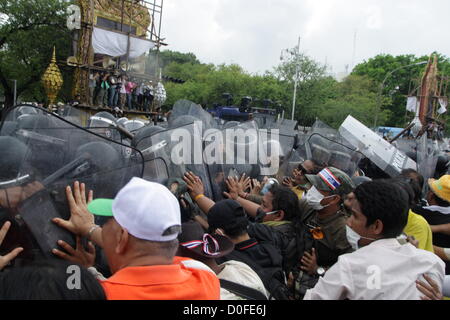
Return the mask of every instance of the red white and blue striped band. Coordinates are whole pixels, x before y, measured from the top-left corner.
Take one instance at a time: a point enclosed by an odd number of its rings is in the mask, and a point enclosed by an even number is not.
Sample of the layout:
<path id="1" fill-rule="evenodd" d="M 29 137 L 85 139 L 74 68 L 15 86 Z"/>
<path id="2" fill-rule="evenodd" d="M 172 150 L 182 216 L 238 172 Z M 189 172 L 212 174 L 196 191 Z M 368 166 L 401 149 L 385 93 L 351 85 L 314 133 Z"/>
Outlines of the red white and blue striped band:
<path id="1" fill-rule="evenodd" d="M 207 254 L 212 256 L 219 255 L 220 253 L 220 248 L 218 242 L 212 236 L 208 234 L 204 234 L 203 239 L 203 241 L 199 240 L 195 240 L 183 243 L 180 245 L 188 249 L 192 249 L 197 247 L 202 246 L 202 251 Z M 214 248 L 210 248 L 210 240 L 212 243 Z"/>
<path id="2" fill-rule="evenodd" d="M 325 168 L 318 174 L 321 179 L 332 189 L 330 190 L 334 190 L 340 186 L 341 184 L 340 182 L 332 172 L 327 168 Z"/>

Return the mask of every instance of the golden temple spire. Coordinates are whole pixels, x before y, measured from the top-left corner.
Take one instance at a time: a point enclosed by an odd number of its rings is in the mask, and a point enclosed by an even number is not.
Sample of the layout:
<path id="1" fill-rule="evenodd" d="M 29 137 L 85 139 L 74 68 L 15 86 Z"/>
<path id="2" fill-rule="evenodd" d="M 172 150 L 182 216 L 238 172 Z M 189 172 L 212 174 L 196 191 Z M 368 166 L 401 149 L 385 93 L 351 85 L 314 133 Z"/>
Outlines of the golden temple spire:
<path id="1" fill-rule="evenodd" d="M 59 68 L 56 63 L 56 50 L 54 46 L 51 62 L 43 75 L 42 80 L 43 86 L 46 92 L 49 102 L 48 108 L 51 110 L 51 106 L 55 104 L 57 96 L 62 86 L 63 82 L 62 75 Z"/>

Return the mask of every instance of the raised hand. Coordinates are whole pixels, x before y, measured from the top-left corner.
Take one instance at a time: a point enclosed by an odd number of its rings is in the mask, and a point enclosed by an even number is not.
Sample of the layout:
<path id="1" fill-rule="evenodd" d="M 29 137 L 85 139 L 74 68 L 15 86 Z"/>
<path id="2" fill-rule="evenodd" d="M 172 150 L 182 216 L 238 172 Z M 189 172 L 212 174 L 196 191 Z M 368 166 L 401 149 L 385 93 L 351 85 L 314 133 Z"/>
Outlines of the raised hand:
<path id="1" fill-rule="evenodd" d="M 62 247 L 66 252 L 56 249 L 52 250 L 53 254 L 61 258 L 70 262 L 75 263 L 88 268 L 94 265 L 95 261 L 95 253 L 96 255 L 95 246 L 90 242 L 88 242 L 88 247 L 86 251 L 81 242 L 81 238 L 77 235 L 76 244 L 76 249 L 75 249 L 67 243 L 62 240 L 58 241 L 58 245 Z"/>
<path id="2" fill-rule="evenodd" d="M 225 181 L 228 188 L 228 192 L 224 192 L 223 194 L 229 199 L 237 200 L 239 197 L 239 187 L 237 178 L 229 177 Z"/>
<path id="3" fill-rule="evenodd" d="M 301 259 L 302 267 L 300 268 L 308 273 L 308 274 L 313 275 L 317 272 L 318 265 L 317 264 L 317 259 L 314 247 L 311 252 L 311 254 L 307 252 L 306 251 Z"/>
<path id="4" fill-rule="evenodd" d="M 287 177 L 283 180 L 282 184 L 287 187 L 290 187 L 291 188 L 295 186 L 294 183 L 295 182 L 291 179 L 293 178 Z"/>
<path id="5" fill-rule="evenodd" d="M 205 190 L 204 191 L 204 186 L 200 178 L 193 173 L 192 172 L 188 172 L 184 174 L 183 180 L 186 182 L 189 194 L 193 200 L 198 196 L 204 194 Z"/>
<path id="6" fill-rule="evenodd" d="M 86 200 L 86 195 L 85 184 L 77 182 L 75 181 L 73 191 L 69 185 L 66 189 L 66 194 L 69 205 L 71 215 L 69 220 L 65 220 L 58 218 L 54 218 L 52 221 L 59 226 L 66 229 L 76 235 L 82 236 L 86 236 L 90 229 L 95 225 L 94 220 L 94 216 L 88 211 L 87 206 L 88 201 L 91 201 L 93 196 L 92 192 L 90 192 Z"/>
<path id="7" fill-rule="evenodd" d="M 250 193 L 255 195 L 259 195 L 261 191 L 263 186 L 262 185 L 257 179 L 252 179 L 252 186 L 251 191 Z"/>
<path id="8" fill-rule="evenodd" d="M 6 266 L 8 265 L 10 261 L 11 261 L 18 256 L 17 255 L 21 253 L 24 249 L 20 247 L 13 250 L 9 253 L 3 256 L 0 256 L 0 270 L 1 270 Z M 0 245 L 1 245 L 11 225 L 12 224 L 8 221 L 6 222 L 5 222 L 0 230 Z"/>

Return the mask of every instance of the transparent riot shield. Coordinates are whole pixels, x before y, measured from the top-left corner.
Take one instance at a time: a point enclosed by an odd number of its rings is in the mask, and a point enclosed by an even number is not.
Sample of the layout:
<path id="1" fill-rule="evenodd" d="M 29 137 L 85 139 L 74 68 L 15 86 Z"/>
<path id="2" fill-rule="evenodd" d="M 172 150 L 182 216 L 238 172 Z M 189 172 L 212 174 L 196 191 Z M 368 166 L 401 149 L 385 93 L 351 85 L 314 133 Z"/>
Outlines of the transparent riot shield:
<path id="1" fill-rule="evenodd" d="M 88 124 L 91 114 L 83 109 L 68 105 L 59 105 L 57 109 L 57 113 L 58 115 L 66 120 L 79 126 L 86 127 Z"/>
<path id="2" fill-rule="evenodd" d="M 213 198 L 209 174 L 202 157 L 203 145 L 201 127 L 198 122 L 194 122 L 177 127 L 168 129 L 157 127 L 146 127 L 137 133 L 132 143 L 137 148 L 142 152 L 145 161 L 144 178 L 150 180 L 157 176 L 159 180 L 157 182 L 165 184 L 170 179 L 182 179 L 185 173 L 190 171 L 199 176 L 203 183 L 205 188 L 205 195 L 209 197 Z"/>
<path id="3" fill-rule="evenodd" d="M 239 123 L 234 126 L 220 129 L 211 130 L 205 135 L 204 161 L 207 165 L 213 191 L 216 201 L 223 199 L 223 192 L 227 190 L 225 180 L 230 176 L 239 177 L 246 173 L 246 177 L 255 178 L 259 178 L 262 176 L 274 176 L 278 172 L 281 150 L 278 135 L 273 135 L 267 130 L 259 130 L 255 120 L 243 123 Z"/>
<path id="4" fill-rule="evenodd" d="M 417 140 L 417 167 L 418 167 L 417 171 L 423 176 L 426 182 L 430 177 L 433 179 L 440 152 L 438 144 L 436 140 L 427 139 L 427 135 L 422 135 L 422 137 Z M 427 183 L 423 185 L 428 185 Z"/>
<path id="5" fill-rule="evenodd" d="M 350 116 L 348 116 L 339 129 L 340 135 L 358 151 L 365 155 L 370 160 L 380 169 L 390 176 L 394 177 L 401 173 L 403 169 L 411 168 L 415 170 L 417 169 L 416 162 L 409 158 L 405 154 L 354 118 Z"/>
<path id="6" fill-rule="evenodd" d="M 363 158 L 363 154 L 362 154 L 351 148 L 350 148 L 343 143 L 338 135 L 335 136 L 336 141 L 327 138 L 314 132 L 308 139 L 305 144 L 306 158 L 310 160 L 313 160 L 320 165 L 324 167 L 335 167 L 345 172 L 351 177 L 355 174 L 359 161 Z"/>
<path id="7" fill-rule="evenodd" d="M 338 135 L 339 135 L 337 130 L 332 128 L 325 123 L 318 119 L 317 119 L 313 125 L 308 133 L 311 135 L 315 133 L 317 133 L 328 139 L 336 141 L 338 140 Z"/>
<path id="8" fill-rule="evenodd" d="M 202 133 L 207 130 L 213 128 L 217 128 L 217 124 L 212 115 L 201 107 L 201 106 L 191 101 L 187 100 L 178 100 L 174 105 L 168 120 L 168 126 L 172 128 L 179 127 L 187 124 L 193 121 L 193 120 L 202 122 Z"/>
<path id="9" fill-rule="evenodd" d="M 406 154 L 413 153 L 415 153 L 417 147 L 416 140 L 410 139 L 401 138 L 392 143 L 399 149 L 399 150 Z"/>
<path id="10" fill-rule="evenodd" d="M 143 169 L 143 158 L 141 153 L 137 150 L 101 136 L 67 121 L 56 114 L 37 108 L 37 113 L 26 120 L 14 119 L 14 108 L 8 111 L 0 128 L 0 146 L 2 153 L 0 168 L 0 224 L 9 219 L 12 224 L 4 243 L 1 254 L 18 246 L 24 246 L 23 259 L 33 259 L 41 256 L 53 257 L 51 250 L 57 247 L 56 240 L 63 240 L 75 246 L 74 236 L 50 221 L 56 217 L 68 219 L 70 215 L 65 192 L 66 187 L 77 181 L 85 183 L 87 190 L 94 190 L 94 198 L 114 198 L 118 191 L 133 177 L 142 177 Z M 4 130 L 4 123 L 17 121 L 16 130 Z M 130 150 L 127 158 L 123 157 L 120 151 L 121 147 Z"/>
<path id="11" fill-rule="evenodd" d="M 107 112 L 100 112 L 89 118 L 86 128 L 94 132 L 107 138 L 118 142 L 122 142 L 122 137 L 118 128 L 117 119 L 111 114 Z"/>
<path id="12" fill-rule="evenodd" d="M 266 114 L 260 113 L 253 113 L 253 119 L 257 124 L 259 128 L 270 128 L 277 123 L 276 119 L 277 120 L 275 115 Z"/>
<path id="13" fill-rule="evenodd" d="M 122 125 L 125 129 L 131 133 L 135 133 L 139 130 L 145 126 L 145 124 L 143 121 L 139 120 L 126 120 L 128 121 L 124 121 Z"/>

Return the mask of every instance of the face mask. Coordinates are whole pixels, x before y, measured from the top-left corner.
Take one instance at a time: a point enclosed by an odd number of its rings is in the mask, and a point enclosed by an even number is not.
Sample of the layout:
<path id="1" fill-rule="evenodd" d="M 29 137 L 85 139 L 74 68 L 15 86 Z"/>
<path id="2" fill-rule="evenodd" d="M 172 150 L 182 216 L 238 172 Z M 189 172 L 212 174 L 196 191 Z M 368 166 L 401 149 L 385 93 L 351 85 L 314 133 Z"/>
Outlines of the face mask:
<path id="1" fill-rule="evenodd" d="M 269 180 L 264 186 L 261 191 L 261 194 L 264 195 L 268 192 L 270 188 L 275 182 L 273 180 Z"/>
<path id="2" fill-rule="evenodd" d="M 346 226 L 346 236 L 349 243 L 355 251 L 359 249 L 359 243 L 360 239 L 365 239 L 375 241 L 376 239 L 369 238 L 360 236 L 360 235 L 347 225 Z"/>
<path id="3" fill-rule="evenodd" d="M 305 199 L 309 206 L 311 206 L 314 210 L 319 211 L 327 207 L 328 205 L 325 206 L 321 205 L 321 201 L 326 198 L 330 198 L 323 195 L 313 186 L 306 194 L 306 195 Z"/>

